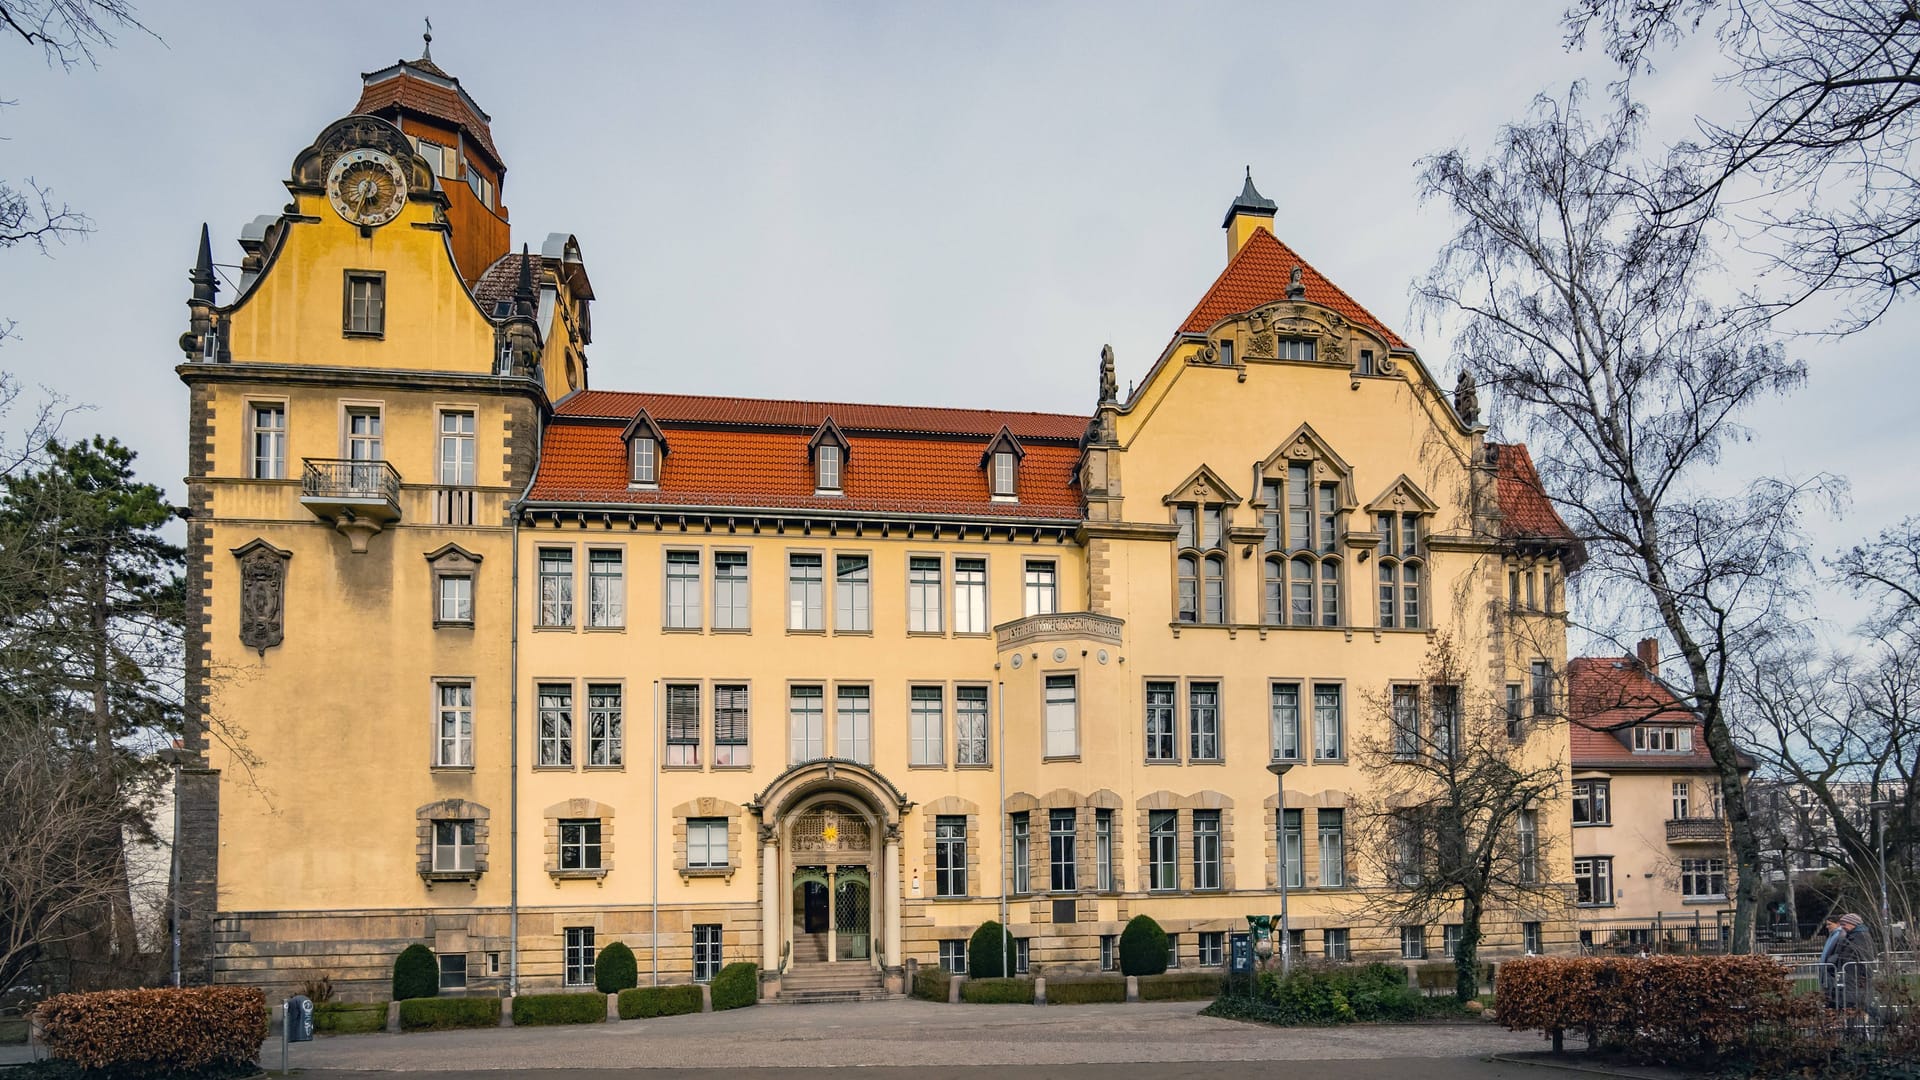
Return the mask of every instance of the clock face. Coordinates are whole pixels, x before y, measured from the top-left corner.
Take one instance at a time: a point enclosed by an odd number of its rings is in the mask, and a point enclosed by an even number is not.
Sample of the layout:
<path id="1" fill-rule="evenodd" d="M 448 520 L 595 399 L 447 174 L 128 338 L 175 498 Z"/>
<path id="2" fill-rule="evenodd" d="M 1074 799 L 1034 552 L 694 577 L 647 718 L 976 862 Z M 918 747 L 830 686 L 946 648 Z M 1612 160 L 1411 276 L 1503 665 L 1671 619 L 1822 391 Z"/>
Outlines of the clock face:
<path id="1" fill-rule="evenodd" d="M 338 214 L 346 221 L 360 226 L 378 226 L 393 220 L 404 206 L 407 195 L 406 176 L 401 166 L 389 155 L 373 149 L 358 149 L 339 154 L 329 170 L 327 189 L 330 202 Z"/>

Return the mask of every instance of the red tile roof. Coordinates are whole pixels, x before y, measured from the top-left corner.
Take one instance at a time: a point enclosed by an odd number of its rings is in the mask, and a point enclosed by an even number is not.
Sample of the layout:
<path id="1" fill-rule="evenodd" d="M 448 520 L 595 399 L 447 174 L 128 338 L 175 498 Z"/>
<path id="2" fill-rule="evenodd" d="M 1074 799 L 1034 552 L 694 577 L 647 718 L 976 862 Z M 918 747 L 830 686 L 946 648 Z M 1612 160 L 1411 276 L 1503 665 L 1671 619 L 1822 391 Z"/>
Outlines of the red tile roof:
<path id="1" fill-rule="evenodd" d="M 399 74 L 363 85 L 363 93 L 354 109 L 355 114 L 377 115 L 383 109 L 398 107 L 465 129 L 497 168 L 505 164 L 492 140 L 488 121 L 469 106 L 458 89 L 438 85 L 406 74 L 405 67 L 428 68 L 457 85 L 458 80 L 445 76 L 436 65 L 419 61 L 405 61 Z"/>
<path id="2" fill-rule="evenodd" d="M 1222 319 L 1286 299 L 1293 267 L 1301 267 L 1305 299 L 1332 309 L 1350 321 L 1374 331 L 1395 348 L 1407 348 L 1408 343 L 1264 228 L 1257 228 L 1179 328 L 1182 333 L 1202 333 Z"/>
<path id="3" fill-rule="evenodd" d="M 590 390 L 570 396 L 557 404 L 556 413 L 561 416 L 631 419 L 643 405 L 658 423 L 717 424 L 805 429 L 808 434 L 830 415 L 843 431 L 893 432 L 992 437 L 1005 425 L 1023 444 L 1034 439 L 1078 442 L 1090 419 L 1086 416 L 992 410 L 905 406 Z M 975 447 L 976 457 L 985 443 Z"/>
<path id="4" fill-rule="evenodd" d="M 1507 539 L 1557 542 L 1578 545 L 1578 538 L 1559 515 L 1546 493 L 1524 444 L 1488 444 L 1496 467 L 1498 504 L 1502 514 L 1502 535 Z"/>
<path id="5" fill-rule="evenodd" d="M 1081 498 L 1071 482 L 1079 447 L 1055 441 L 1029 441 L 1019 467 L 1017 503 L 993 502 L 980 458 L 987 437 L 874 434 L 848 430 L 851 448 L 843 469 L 843 496 L 816 497 L 813 468 L 806 448 L 811 429 L 769 430 L 749 420 L 747 425 L 674 426 L 687 415 L 669 400 L 657 408 L 652 402 L 671 395 L 621 395 L 648 399 L 650 412 L 663 429 L 668 449 L 660 465 L 659 490 L 630 490 L 622 423 L 568 417 L 565 410 L 596 391 L 570 397 L 544 434 L 541 468 L 530 498 L 537 502 L 726 507 L 744 510 L 799 510 L 1077 521 L 1083 517 Z M 748 415 L 808 404 L 791 402 L 739 402 Z"/>
<path id="6" fill-rule="evenodd" d="M 1713 765 L 1701 727 L 1693 713 L 1634 657 L 1582 657 L 1568 662 L 1569 734 L 1573 769 L 1632 768 L 1667 770 L 1712 769 Z M 1685 724 L 1693 729 L 1692 750 L 1687 753 L 1634 753 L 1631 747 L 1631 726 L 1642 723 Z"/>

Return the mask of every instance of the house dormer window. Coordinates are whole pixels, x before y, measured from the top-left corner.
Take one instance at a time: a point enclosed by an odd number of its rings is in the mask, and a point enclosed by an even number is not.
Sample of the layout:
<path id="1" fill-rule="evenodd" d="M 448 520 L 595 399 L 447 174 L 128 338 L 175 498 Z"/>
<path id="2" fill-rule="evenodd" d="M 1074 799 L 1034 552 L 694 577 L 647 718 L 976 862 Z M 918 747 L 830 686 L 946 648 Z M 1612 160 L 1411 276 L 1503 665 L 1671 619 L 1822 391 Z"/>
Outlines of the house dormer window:
<path id="1" fill-rule="evenodd" d="M 840 496 L 843 492 L 845 468 L 851 457 L 850 444 L 830 416 L 824 419 L 808 441 L 807 448 L 814 469 L 816 486 L 815 494 L 819 496 Z"/>
<path id="2" fill-rule="evenodd" d="M 650 437 L 636 437 L 631 443 L 631 482 L 637 485 L 650 486 L 657 483 L 657 443 Z"/>
<path id="3" fill-rule="evenodd" d="M 1688 753 L 1692 751 L 1692 731 L 1690 727 L 1673 725 L 1640 725 L 1633 728 L 1633 748 L 1635 753 Z"/>
<path id="4" fill-rule="evenodd" d="M 1017 502 L 1019 464 L 1024 455 L 1024 449 L 1008 427 L 1004 425 L 988 444 L 980 460 L 981 467 L 986 471 L 989 491 L 992 499 L 997 502 Z"/>
<path id="5" fill-rule="evenodd" d="M 622 435 L 628 446 L 630 485 L 637 488 L 652 489 L 658 486 L 662 458 L 668 453 L 667 441 L 658 426 L 643 407 L 628 424 Z"/>
<path id="6" fill-rule="evenodd" d="M 842 458 L 840 447 L 832 444 L 823 444 L 816 450 L 816 486 L 820 491 L 837 492 L 841 489 Z"/>
<path id="7" fill-rule="evenodd" d="M 997 451 L 992 456 L 992 493 L 997 497 L 1011 497 L 1015 495 L 1016 456 L 1008 451 Z"/>

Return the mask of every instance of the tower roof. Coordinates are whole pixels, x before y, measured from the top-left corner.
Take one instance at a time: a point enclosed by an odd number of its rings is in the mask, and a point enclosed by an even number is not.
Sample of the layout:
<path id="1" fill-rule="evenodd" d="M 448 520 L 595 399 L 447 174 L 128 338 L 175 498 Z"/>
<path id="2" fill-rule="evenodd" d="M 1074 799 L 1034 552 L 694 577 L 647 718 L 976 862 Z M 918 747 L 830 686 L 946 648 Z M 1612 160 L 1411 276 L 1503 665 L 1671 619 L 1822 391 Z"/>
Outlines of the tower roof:
<path id="1" fill-rule="evenodd" d="M 389 111 L 408 113 L 456 128 L 498 169 L 504 172 L 505 164 L 491 138 L 489 116 L 464 89 L 457 78 L 450 75 L 427 56 L 414 60 L 401 60 L 386 68 L 363 74 L 363 91 L 354 110 L 358 114 L 379 115 Z"/>
<path id="2" fill-rule="evenodd" d="M 1242 191 L 1230 206 L 1223 220 L 1222 227 L 1226 228 L 1237 214 L 1246 213 L 1272 218 L 1277 210 L 1277 203 L 1261 195 L 1252 182 L 1250 166 L 1248 166 Z"/>

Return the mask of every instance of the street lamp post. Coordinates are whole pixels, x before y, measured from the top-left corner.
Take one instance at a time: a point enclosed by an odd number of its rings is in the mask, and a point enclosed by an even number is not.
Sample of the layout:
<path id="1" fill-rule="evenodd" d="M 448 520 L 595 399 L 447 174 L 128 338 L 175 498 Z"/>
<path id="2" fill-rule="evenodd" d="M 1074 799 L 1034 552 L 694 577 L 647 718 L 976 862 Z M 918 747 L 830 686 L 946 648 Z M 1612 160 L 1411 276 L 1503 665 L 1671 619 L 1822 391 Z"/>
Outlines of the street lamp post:
<path id="1" fill-rule="evenodd" d="M 1892 949 L 1893 945 L 1886 864 L 1885 817 L 1892 807 L 1890 799 L 1869 802 L 1875 827 L 1878 864 L 1883 954 Z"/>
<path id="2" fill-rule="evenodd" d="M 1284 777 L 1293 765 L 1290 761 L 1272 760 L 1267 769 L 1276 776 L 1278 804 L 1276 819 L 1280 908 L 1280 950 L 1283 978 L 1290 976 L 1290 957 L 1291 947 L 1288 917 L 1288 877 L 1289 863 L 1286 845 L 1284 791 Z"/>

